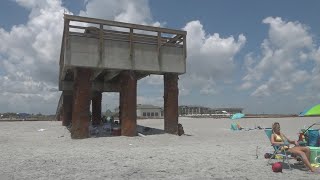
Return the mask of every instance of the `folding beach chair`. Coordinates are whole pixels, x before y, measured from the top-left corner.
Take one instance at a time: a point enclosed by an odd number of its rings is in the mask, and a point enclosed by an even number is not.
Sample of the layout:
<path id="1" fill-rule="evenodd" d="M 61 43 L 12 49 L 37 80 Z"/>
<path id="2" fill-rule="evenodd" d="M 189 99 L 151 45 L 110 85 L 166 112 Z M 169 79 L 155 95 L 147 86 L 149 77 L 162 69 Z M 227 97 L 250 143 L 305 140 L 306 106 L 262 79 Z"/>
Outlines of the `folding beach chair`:
<path id="1" fill-rule="evenodd" d="M 290 165 L 289 159 L 291 159 L 292 158 L 290 153 L 285 150 L 284 150 L 283 146 L 289 146 L 287 145 L 276 145 L 278 146 L 272 145 L 274 149 L 274 151 L 272 155 L 268 161 L 268 165 L 270 165 L 271 160 L 277 156 L 275 155 L 282 157 L 283 163 L 285 163 L 285 160 L 288 165 L 290 170 L 292 170 L 291 166 Z M 272 128 L 267 128 L 266 127 L 265 132 L 268 137 L 271 143 L 272 132 Z"/>

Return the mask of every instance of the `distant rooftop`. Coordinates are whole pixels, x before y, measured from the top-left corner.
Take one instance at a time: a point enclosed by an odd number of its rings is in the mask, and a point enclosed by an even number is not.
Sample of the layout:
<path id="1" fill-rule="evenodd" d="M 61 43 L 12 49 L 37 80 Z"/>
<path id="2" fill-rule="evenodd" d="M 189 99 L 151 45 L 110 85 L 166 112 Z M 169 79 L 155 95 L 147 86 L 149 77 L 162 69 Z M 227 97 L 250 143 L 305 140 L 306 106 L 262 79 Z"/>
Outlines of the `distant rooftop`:
<path id="1" fill-rule="evenodd" d="M 229 107 L 215 108 L 208 107 L 202 106 L 198 105 L 200 106 L 196 105 L 181 105 L 178 107 L 182 107 L 195 108 L 208 108 L 214 110 L 243 110 L 243 108 L 233 107 Z"/>
<path id="2" fill-rule="evenodd" d="M 161 108 L 161 107 L 153 105 L 147 104 L 137 104 L 137 109 L 150 109 Z"/>

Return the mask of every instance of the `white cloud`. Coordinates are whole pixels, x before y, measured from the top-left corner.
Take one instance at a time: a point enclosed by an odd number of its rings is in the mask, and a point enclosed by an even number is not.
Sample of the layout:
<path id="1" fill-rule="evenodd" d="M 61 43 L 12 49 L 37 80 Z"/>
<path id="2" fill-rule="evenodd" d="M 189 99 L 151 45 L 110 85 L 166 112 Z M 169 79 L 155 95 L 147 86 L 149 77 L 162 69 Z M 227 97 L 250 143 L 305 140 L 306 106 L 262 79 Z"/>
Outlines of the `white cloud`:
<path id="1" fill-rule="evenodd" d="M 26 23 L 13 26 L 9 32 L 0 27 L 0 106 L 8 108 L 1 111 L 37 112 L 54 113 L 56 108 L 60 93 L 61 92 L 57 92 L 58 76 L 58 65 L 63 25 L 63 12 L 68 10 L 61 5 L 61 0 L 15 0 L 18 4 L 30 10 L 29 18 Z M 232 81 L 232 77 L 235 66 L 235 57 L 241 50 L 246 42 L 246 37 L 241 34 L 237 37 L 222 37 L 217 33 L 211 34 L 205 31 L 203 25 L 198 21 L 190 21 L 183 29 L 188 31 L 187 42 L 188 47 L 187 74 L 180 77 L 179 84 L 179 96 L 187 95 L 196 90 L 201 94 L 209 95 L 216 94 L 222 91 L 221 85 Z M 164 24 L 153 20 L 147 0 L 120 0 L 116 1 L 110 0 L 88 0 L 86 3 L 86 9 L 80 12 L 80 15 L 127 22 L 159 26 Z M 306 38 L 297 40 L 291 45 L 281 41 L 277 41 L 276 33 L 270 32 L 272 35 L 272 40 L 266 40 L 264 45 L 265 51 L 261 56 L 268 59 L 276 54 L 280 57 L 286 58 L 285 52 L 294 48 L 300 48 L 299 45 L 304 44 L 305 49 L 299 52 L 299 58 L 301 62 L 312 56 L 320 62 L 320 50 L 313 50 L 312 39 L 310 44 L 310 39 Z M 159 105 L 163 105 L 163 97 L 153 97 L 147 95 L 138 97 L 138 103 L 143 103 Z M 162 76 L 151 76 L 142 81 L 145 83 L 159 86 L 163 85 L 163 81 Z M 104 95 L 103 104 L 118 104 L 118 97 L 116 93 L 111 95 Z M 257 65 L 256 58 L 252 55 L 251 61 L 247 60 L 247 67 L 251 69 L 252 73 L 259 75 L 260 73 L 254 65 Z M 254 85 L 256 77 L 248 76 L 247 84 L 243 85 L 242 89 L 247 89 Z M 290 75 L 295 78 L 296 84 L 307 79 L 299 78 L 306 73 L 302 70 L 295 75 Z M 274 44 L 283 43 L 287 48 L 282 51 L 274 52 Z M 292 70 L 294 66 L 283 63 L 286 65 L 279 68 L 279 72 Z M 277 25 L 272 19 L 268 19 L 265 23 Z M 291 30 L 302 36 L 305 31 Z M 265 61 L 269 68 L 274 64 Z M 290 88 L 289 84 L 283 87 L 284 90 Z M 15 106 L 10 102 L 16 102 L 20 104 Z M 260 69 L 265 70 L 262 62 Z M 259 88 L 268 90 L 271 86 L 267 88 Z M 312 48 L 312 54 L 308 53 Z M 292 23 L 294 27 L 297 23 Z M 263 78 L 262 73 L 259 78 Z M 9 101 L 9 105 L 4 105 Z"/>
<path id="2" fill-rule="evenodd" d="M 270 87 L 264 84 L 264 85 L 259 86 L 253 93 L 254 96 L 270 96 Z"/>
<path id="3" fill-rule="evenodd" d="M 57 104 L 57 98 L 59 97 L 60 93 L 61 92 L 55 92 L 49 93 L 44 91 L 42 92 L 38 91 L 37 94 L 28 93 L 4 92 L 0 93 L 0 103 L 1 111 L 6 112 L 19 112 L 36 113 L 40 112 L 42 113 L 55 112 Z"/>
<path id="4" fill-rule="evenodd" d="M 312 56 L 312 57 L 317 63 L 318 66 L 320 63 L 320 46 L 318 49 L 313 51 Z"/>
<path id="5" fill-rule="evenodd" d="M 178 83 L 179 90 L 179 96 L 186 96 L 190 94 L 190 90 L 188 87 L 188 89 L 183 86 L 185 85 L 181 83 L 179 83 L 180 81 L 178 82 L 179 84 Z"/>
<path id="6" fill-rule="evenodd" d="M 160 25 L 156 22 L 153 22 L 148 2 L 147 0 L 137 0 L 133 1 L 131 0 L 116 0 L 118 1 L 110 0 L 88 0 L 86 3 L 86 10 L 82 11 L 80 11 L 80 15 L 83 16 L 88 16 L 92 17 L 112 20 L 132 23 L 147 24 L 151 24 Z"/>
<path id="7" fill-rule="evenodd" d="M 47 8 L 60 6 L 61 2 L 62 1 L 52 0 L 54 1 L 50 0 L 15 0 L 19 5 L 28 9 L 32 10 L 36 10 L 36 8 Z M 29 14 L 32 15 L 34 14 Z"/>
<path id="8" fill-rule="evenodd" d="M 137 99 L 137 104 L 150 104 L 158 106 L 163 107 L 163 105 L 164 101 L 162 96 L 156 96 L 158 97 L 152 96 L 138 96 Z"/>
<path id="9" fill-rule="evenodd" d="M 215 33 L 212 35 L 206 33 L 200 21 L 192 21 L 188 23 L 183 29 L 187 31 L 187 49 L 188 53 L 187 62 L 187 74 L 182 76 L 180 82 L 184 88 L 190 91 L 195 88 L 199 89 L 199 93 L 208 95 L 214 94 L 219 92 L 217 84 L 218 82 L 223 83 L 230 83 L 232 74 L 235 67 L 235 61 L 234 57 L 239 52 L 246 42 L 246 37 L 240 33 L 237 40 L 232 36 L 225 38 L 220 37 L 219 33 Z"/>
<path id="10" fill-rule="evenodd" d="M 268 24 L 270 25 L 269 34 L 269 40 L 274 47 L 277 48 L 292 50 L 303 48 L 312 48 L 312 38 L 308 32 L 308 27 L 298 22 L 287 22 L 283 21 L 280 17 L 272 18 L 274 17 L 268 17 L 263 20 L 263 23 Z"/>
<path id="11" fill-rule="evenodd" d="M 207 95 L 212 95 L 217 94 L 217 90 L 212 86 L 210 84 L 206 84 L 205 86 L 200 89 L 200 94 Z"/>
<path id="12" fill-rule="evenodd" d="M 60 92 L 57 92 L 58 76 L 58 66 L 63 26 L 63 13 L 68 10 L 62 6 L 61 0 L 16 0 L 17 4 L 31 11 L 27 23 L 13 26 L 9 32 L 0 27 L 0 104 L 4 104 L 2 111 L 36 112 L 41 111 L 45 113 L 54 113 L 59 99 Z M 150 24 L 158 26 L 161 24 L 152 20 L 150 9 L 147 0 L 139 0 L 135 1 L 123 0 L 116 1 L 98 0 L 88 0 L 86 3 L 86 9 L 79 14 L 92 17 L 101 18 L 134 23 Z M 103 96 L 117 105 L 116 97 Z M 17 106 L 5 105 L 8 101 L 20 104 Z M 10 100 L 6 97 L 10 95 Z"/>
<path id="13" fill-rule="evenodd" d="M 251 88 L 252 87 L 252 83 L 247 81 L 248 82 L 245 82 L 237 89 L 242 90 L 247 90 Z"/>
<path id="14" fill-rule="evenodd" d="M 109 93 L 102 93 L 102 112 L 104 112 L 108 109 L 112 111 L 114 111 L 114 109 L 119 107 L 119 93 L 113 93 L 107 92 Z"/>
<path id="15" fill-rule="evenodd" d="M 149 76 L 148 76 L 140 80 L 141 83 L 145 83 L 151 85 L 156 85 L 163 86 L 163 75 L 151 75 Z"/>
<path id="16" fill-rule="evenodd" d="M 63 27 L 63 7 L 61 7 L 61 1 L 57 0 L 34 0 L 30 1 L 22 0 L 17 0 L 18 4 L 30 10 L 29 19 L 27 23 L 13 26 L 10 31 L 6 31 L 0 27 L 0 69 L 1 73 L 0 78 L 0 103 L 8 102 L 7 108 L 3 108 L 3 111 L 37 112 L 42 111 L 46 113 L 53 112 L 58 100 L 59 93 L 57 91 L 58 64 L 61 34 Z M 17 106 L 11 105 L 11 103 L 18 104 Z"/>
<path id="17" fill-rule="evenodd" d="M 245 65 L 247 72 L 243 79 L 243 83 L 239 89 L 248 90 L 246 89 L 255 88 L 251 95 L 254 96 L 269 96 L 276 93 L 287 94 L 293 91 L 298 87 L 310 81 L 309 87 L 314 83 L 310 80 L 319 76 L 319 72 L 311 73 L 309 71 L 308 63 L 312 65 L 311 69 L 319 67 L 319 62 L 317 60 L 318 55 L 308 27 L 298 22 L 287 22 L 278 17 L 274 18 L 270 17 L 263 19 L 263 23 L 269 25 L 269 30 L 268 37 L 261 43 L 261 53 L 255 56 L 252 52 L 246 56 Z"/>

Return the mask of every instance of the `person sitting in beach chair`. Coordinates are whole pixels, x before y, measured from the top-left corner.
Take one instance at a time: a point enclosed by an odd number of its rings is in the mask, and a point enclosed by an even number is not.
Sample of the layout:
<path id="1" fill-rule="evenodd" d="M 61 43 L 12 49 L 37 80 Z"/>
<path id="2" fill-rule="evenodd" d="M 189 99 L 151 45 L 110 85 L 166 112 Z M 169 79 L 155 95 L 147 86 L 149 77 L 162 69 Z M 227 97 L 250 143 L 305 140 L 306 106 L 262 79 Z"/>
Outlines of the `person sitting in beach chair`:
<path id="1" fill-rule="evenodd" d="M 275 153 L 272 155 L 274 156 L 279 152 L 285 155 L 283 161 L 286 159 L 288 163 L 290 170 L 291 168 L 288 159 L 288 153 L 301 157 L 303 162 L 308 169 L 312 172 L 314 172 L 317 170 L 313 167 L 312 167 L 309 160 L 310 156 L 310 151 L 309 147 L 299 146 L 299 142 L 288 139 L 285 135 L 281 133 L 280 128 L 280 124 L 276 121 L 272 126 L 272 131 L 271 138 L 270 140 L 275 149 Z M 295 145 L 294 147 L 290 147 L 290 143 Z"/>
<path id="2" fill-rule="evenodd" d="M 234 121 L 231 125 L 231 128 L 230 129 L 234 131 L 242 130 L 247 131 L 254 130 L 258 128 L 246 128 L 242 127 L 239 123 L 235 122 Z M 258 129 L 263 129 L 259 126 L 260 128 Z"/>
<path id="3" fill-rule="evenodd" d="M 239 123 L 237 123 L 237 127 L 240 131 L 241 130 L 245 128 L 241 127 Z"/>
<path id="4" fill-rule="evenodd" d="M 233 122 L 231 125 L 231 130 L 238 131 L 236 130 L 241 130 L 245 129 L 238 124 L 240 123 Z"/>

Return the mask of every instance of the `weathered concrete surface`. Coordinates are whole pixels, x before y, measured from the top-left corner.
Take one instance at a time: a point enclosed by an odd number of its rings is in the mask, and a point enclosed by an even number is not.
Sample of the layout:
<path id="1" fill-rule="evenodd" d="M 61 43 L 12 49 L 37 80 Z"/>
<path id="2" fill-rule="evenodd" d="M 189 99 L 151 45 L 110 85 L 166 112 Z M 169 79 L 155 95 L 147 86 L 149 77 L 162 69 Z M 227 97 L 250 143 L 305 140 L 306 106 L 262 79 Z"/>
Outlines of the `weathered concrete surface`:
<path id="1" fill-rule="evenodd" d="M 62 125 L 65 126 L 69 126 L 71 124 L 72 118 L 72 112 L 73 96 L 70 94 L 63 94 L 63 101 L 62 116 L 63 114 Z"/>
<path id="2" fill-rule="evenodd" d="M 92 73 L 93 72 L 89 69 L 81 68 L 77 68 L 76 70 L 76 74 L 73 94 L 74 92 L 74 101 L 73 108 L 72 119 L 71 138 L 75 139 L 79 139 L 88 138 L 89 136 L 89 124 L 90 120 L 89 117 L 91 94 L 91 86 L 90 77 Z"/>
<path id="3" fill-rule="evenodd" d="M 137 80 L 135 74 L 131 71 L 124 71 L 121 73 L 120 82 L 121 86 L 120 97 L 120 107 L 121 131 L 121 135 L 126 136 L 136 136 L 137 134 L 137 118 L 136 114 L 137 94 Z"/>
<path id="4" fill-rule="evenodd" d="M 96 81 L 92 82 L 92 91 L 109 92 L 119 92 L 120 90 L 120 89 L 117 83 L 111 83 L 99 81 Z M 60 89 L 58 90 L 65 91 L 73 91 L 74 84 L 73 81 L 61 81 L 60 85 L 59 83 Z"/>
<path id="5" fill-rule="evenodd" d="M 98 68 L 107 68 L 125 70 L 133 69 L 134 70 L 148 71 L 156 73 L 163 73 L 168 72 L 182 74 L 186 72 L 186 61 L 183 48 L 181 47 L 171 47 L 163 46 L 160 48 L 159 55 L 157 45 L 142 44 L 134 43 L 133 46 L 133 54 L 130 58 L 130 46 L 129 42 L 125 42 L 108 40 L 104 40 L 105 47 L 103 55 L 102 60 L 100 60 L 99 51 L 99 39 L 89 38 L 90 37 L 70 36 L 69 43 L 70 41 L 70 46 L 66 48 L 64 64 L 66 66 L 76 66 Z"/>
<path id="6" fill-rule="evenodd" d="M 178 91 L 179 93 L 178 86 L 178 75 L 176 74 L 165 74 L 164 77 L 164 128 L 165 132 L 173 134 L 176 134 L 178 129 Z"/>
<path id="7" fill-rule="evenodd" d="M 102 97 L 102 93 L 100 92 L 95 92 L 94 94 L 93 92 L 92 103 L 92 125 L 100 125 L 101 123 L 101 107 Z"/>

